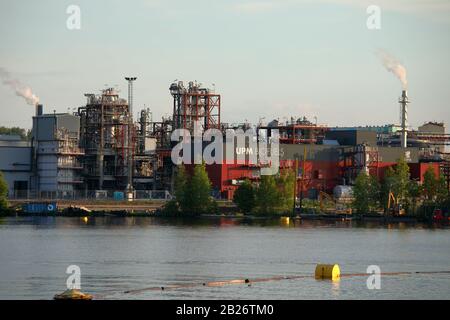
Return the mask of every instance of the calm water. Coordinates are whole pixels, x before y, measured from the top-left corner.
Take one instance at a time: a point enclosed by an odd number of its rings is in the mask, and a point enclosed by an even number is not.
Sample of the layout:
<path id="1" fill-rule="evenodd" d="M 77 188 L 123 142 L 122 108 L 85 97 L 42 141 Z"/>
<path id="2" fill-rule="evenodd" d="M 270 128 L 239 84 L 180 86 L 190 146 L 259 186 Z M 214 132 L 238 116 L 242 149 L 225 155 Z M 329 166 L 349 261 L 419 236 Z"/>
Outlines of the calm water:
<path id="1" fill-rule="evenodd" d="M 415 271 L 450 271 L 450 230 L 419 225 L 385 225 L 373 224 L 359 225 L 349 222 L 306 222 L 280 220 L 266 221 L 248 221 L 232 219 L 204 219 L 200 221 L 162 220 L 149 218 L 48 218 L 5 218 L 0 220 L 0 299 L 48 299 L 65 290 L 67 266 L 74 264 L 80 266 L 82 291 L 93 294 L 99 299 L 392 299 L 450 299 L 450 274 L 429 274 L 382 276 L 381 290 L 367 290 L 365 277 L 342 278 L 339 282 L 317 281 L 312 278 L 253 283 L 250 287 L 242 284 L 203 288 L 202 282 L 211 281 L 296 275 L 313 275 L 316 263 L 339 263 L 342 273 L 365 273 L 368 265 L 379 265 L 382 272 Z M 199 286 L 166 290 L 151 290 L 130 294 L 124 291 L 157 286 L 199 283 Z"/>

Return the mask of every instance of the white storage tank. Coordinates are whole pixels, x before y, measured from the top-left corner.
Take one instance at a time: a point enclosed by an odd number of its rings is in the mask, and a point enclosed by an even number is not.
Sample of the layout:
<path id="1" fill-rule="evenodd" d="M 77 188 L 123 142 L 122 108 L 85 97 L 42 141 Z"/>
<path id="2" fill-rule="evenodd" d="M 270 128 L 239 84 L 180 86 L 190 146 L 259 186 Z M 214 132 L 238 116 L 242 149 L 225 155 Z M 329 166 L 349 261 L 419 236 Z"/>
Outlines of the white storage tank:
<path id="1" fill-rule="evenodd" d="M 346 199 L 353 198 L 353 188 L 352 186 L 344 185 L 337 185 L 333 190 L 333 192 L 335 199 Z"/>

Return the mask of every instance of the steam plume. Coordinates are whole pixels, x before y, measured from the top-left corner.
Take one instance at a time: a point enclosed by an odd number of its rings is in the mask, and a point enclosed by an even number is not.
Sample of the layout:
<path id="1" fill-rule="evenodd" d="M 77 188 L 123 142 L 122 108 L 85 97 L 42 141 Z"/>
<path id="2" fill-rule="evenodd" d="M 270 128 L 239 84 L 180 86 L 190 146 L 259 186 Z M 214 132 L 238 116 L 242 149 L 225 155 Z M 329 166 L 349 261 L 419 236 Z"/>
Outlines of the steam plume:
<path id="1" fill-rule="evenodd" d="M 31 87 L 28 86 L 22 83 L 18 80 L 13 78 L 9 72 L 5 69 L 0 67 L 0 80 L 1 78 L 3 84 L 8 86 L 15 91 L 16 95 L 24 98 L 29 105 L 34 105 L 38 104 L 39 100 L 39 97 L 35 95 L 32 91 Z"/>
<path id="2" fill-rule="evenodd" d="M 390 72 L 391 72 L 401 81 L 402 87 L 405 91 L 407 88 L 407 80 L 406 73 L 407 73 L 406 69 L 396 58 L 385 51 L 383 50 L 379 50 L 378 49 L 377 54 L 385 68 Z"/>

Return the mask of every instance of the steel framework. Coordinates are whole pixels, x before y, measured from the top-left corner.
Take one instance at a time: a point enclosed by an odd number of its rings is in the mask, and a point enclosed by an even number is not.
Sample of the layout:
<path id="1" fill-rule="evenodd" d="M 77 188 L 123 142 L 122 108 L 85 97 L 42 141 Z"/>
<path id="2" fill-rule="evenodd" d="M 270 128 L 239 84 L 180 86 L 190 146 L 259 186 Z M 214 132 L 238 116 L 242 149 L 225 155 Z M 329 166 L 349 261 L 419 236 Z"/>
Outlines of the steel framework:
<path id="1" fill-rule="evenodd" d="M 173 97 L 173 129 L 187 129 L 191 132 L 193 132 L 195 121 L 201 121 L 202 129 L 205 130 L 213 128 L 220 129 L 221 96 L 206 88 L 202 88 L 201 85 L 190 81 L 186 89 L 180 80 L 178 83 L 173 83 L 170 87 L 170 91 Z"/>

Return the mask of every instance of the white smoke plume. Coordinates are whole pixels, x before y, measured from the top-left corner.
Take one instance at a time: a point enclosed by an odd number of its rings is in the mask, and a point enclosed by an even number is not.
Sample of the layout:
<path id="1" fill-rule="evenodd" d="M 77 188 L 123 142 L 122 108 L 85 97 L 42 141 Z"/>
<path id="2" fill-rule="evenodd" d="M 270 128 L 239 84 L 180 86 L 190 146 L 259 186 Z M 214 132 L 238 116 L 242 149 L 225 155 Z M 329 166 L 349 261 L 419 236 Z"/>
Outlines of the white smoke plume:
<path id="1" fill-rule="evenodd" d="M 407 88 L 407 73 L 406 69 L 396 58 L 385 51 L 381 49 L 377 51 L 377 54 L 385 68 L 390 72 L 391 72 L 401 81 L 402 87 L 405 91 Z"/>
<path id="2" fill-rule="evenodd" d="M 35 105 L 39 103 L 39 97 L 35 95 L 32 91 L 31 87 L 28 86 L 22 83 L 18 80 L 12 77 L 10 73 L 4 68 L 0 67 L 0 78 L 3 84 L 10 87 L 11 89 L 15 91 L 16 95 L 24 98 L 29 105 Z"/>

